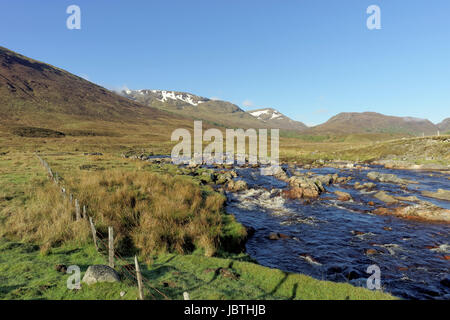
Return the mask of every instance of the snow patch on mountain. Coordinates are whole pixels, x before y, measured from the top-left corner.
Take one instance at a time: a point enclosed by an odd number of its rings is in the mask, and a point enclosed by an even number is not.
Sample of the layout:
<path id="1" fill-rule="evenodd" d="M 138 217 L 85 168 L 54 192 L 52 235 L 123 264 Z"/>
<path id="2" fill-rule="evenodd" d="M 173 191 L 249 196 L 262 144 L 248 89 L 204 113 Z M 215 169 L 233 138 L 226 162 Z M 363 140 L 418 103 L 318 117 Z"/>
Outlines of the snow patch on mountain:
<path id="1" fill-rule="evenodd" d="M 181 101 L 187 103 L 191 105 L 196 106 L 207 101 L 208 100 L 203 100 L 199 97 L 187 93 L 171 91 L 163 90 L 123 90 L 128 95 L 134 96 L 139 95 L 152 95 L 158 100 L 162 102 L 167 102 L 169 99 L 177 101 Z"/>
<path id="2" fill-rule="evenodd" d="M 270 109 L 266 109 L 251 111 L 249 111 L 249 115 L 250 114 L 260 120 L 266 121 L 264 120 L 282 119 L 283 117 L 283 115 L 279 112 L 273 109 L 272 109 L 268 108 Z"/>

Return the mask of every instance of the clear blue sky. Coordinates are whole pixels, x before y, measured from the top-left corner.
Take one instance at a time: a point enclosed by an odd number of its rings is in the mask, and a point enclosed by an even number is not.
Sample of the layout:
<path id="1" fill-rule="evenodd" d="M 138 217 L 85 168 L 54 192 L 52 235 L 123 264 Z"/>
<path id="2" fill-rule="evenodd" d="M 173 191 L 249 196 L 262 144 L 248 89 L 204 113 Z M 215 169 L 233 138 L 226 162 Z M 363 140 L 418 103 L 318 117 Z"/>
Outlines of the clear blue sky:
<path id="1" fill-rule="evenodd" d="M 260 107 L 274 107 L 287 115 L 310 125 L 317 124 L 342 111 L 375 111 L 392 115 L 423 117 L 438 122 L 450 115 L 450 1 L 362 0 L 295 0 L 291 1 L 235 0 L 164 0 L 159 1 L 87 0 L 56 1 L 2 0 L 0 8 L 0 45 L 36 59 L 58 66 L 108 88 L 159 89 L 186 91 L 233 102 L 247 110 Z M 73 3 L 81 7 L 82 19 L 81 30 L 67 30 L 66 25 L 66 8 Z M 366 9 L 371 3 L 381 7 L 381 30 L 368 30 L 366 26 Z"/>

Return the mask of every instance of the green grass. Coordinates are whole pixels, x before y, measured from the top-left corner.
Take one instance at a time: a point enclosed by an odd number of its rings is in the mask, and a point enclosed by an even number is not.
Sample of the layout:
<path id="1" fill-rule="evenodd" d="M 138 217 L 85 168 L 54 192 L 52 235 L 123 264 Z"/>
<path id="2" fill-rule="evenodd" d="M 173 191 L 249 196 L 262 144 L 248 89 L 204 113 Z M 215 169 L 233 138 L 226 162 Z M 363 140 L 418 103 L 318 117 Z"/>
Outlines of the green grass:
<path id="1" fill-rule="evenodd" d="M 172 299 L 181 299 L 183 291 L 188 291 L 192 299 L 347 299 L 385 299 L 393 297 L 382 293 L 354 287 L 348 284 L 340 284 L 316 280 L 303 275 L 291 274 L 257 265 L 246 254 L 232 254 L 233 248 L 238 248 L 243 244 L 232 241 L 243 237 L 245 230 L 231 215 L 223 215 L 223 232 L 220 240 L 224 247 L 213 257 L 206 257 L 200 248 L 189 255 L 164 254 L 141 257 L 143 273 L 153 286 L 165 293 Z M 115 284 L 101 284 L 90 286 L 83 285 L 80 291 L 67 290 L 66 283 L 69 275 L 60 273 L 55 270 L 56 264 L 79 265 L 83 274 L 89 265 L 98 264 L 106 264 L 106 258 L 95 251 L 92 245 L 81 242 L 70 242 L 42 251 L 39 243 L 21 243 L 20 239 L 10 239 L 0 238 L 0 299 L 136 299 L 137 293 L 135 282 L 127 279 Z M 8 216 L 14 215 L 15 209 L 25 208 L 29 205 L 33 195 L 28 186 L 36 181 L 46 180 L 45 171 L 32 153 L 10 153 L 0 158 L 0 183 L 2 187 L 0 197 L 0 227 Z M 101 156 L 83 156 L 78 153 L 72 154 L 58 154 L 45 157 L 53 168 L 63 176 L 70 174 L 78 174 L 80 166 L 95 164 L 97 168 L 131 171 L 136 169 L 164 174 L 177 175 L 178 168 L 171 165 L 151 165 L 138 161 L 122 159 L 112 153 Z M 146 291 L 147 298 L 151 298 L 150 292 L 161 299 L 154 291 Z M 225 275 L 220 272 L 220 267 L 228 270 Z M 184 177 L 199 182 L 198 177 Z M 123 298 L 118 294 L 122 291 L 127 292 Z M 225 277 L 231 273 L 232 278 Z M 133 262 L 128 258 L 128 264 Z"/>
<path id="2" fill-rule="evenodd" d="M 67 280 L 70 275 L 58 272 L 55 268 L 56 264 L 78 265 L 84 273 L 91 264 L 105 264 L 105 259 L 90 246 L 79 248 L 75 246 L 66 246 L 52 250 L 46 255 L 39 254 L 39 246 L 8 241 L 0 238 L 0 299 L 14 300 L 23 299 L 121 299 L 119 292 L 124 291 L 128 292 L 122 299 L 136 299 L 136 289 L 130 281 L 112 284 L 101 284 L 90 286 L 83 285 L 81 290 L 67 290 Z"/>
<path id="3" fill-rule="evenodd" d="M 191 299 L 392 299 L 393 297 L 385 293 L 354 287 L 348 284 L 320 281 L 304 275 L 293 274 L 261 266 L 250 262 L 221 258 L 210 258 L 199 255 L 185 255 L 167 254 L 153 257 L 151 266 L 141 263 L 143 275 L 148 280 L 145 292 L 146 299 L 164 299 L 151 286 L 162 292 L 171 299 L 182 299 L 183 292 L 189 292 Z M 55 268 L 56 264 L 79 265 L 83 276 L 89 265 L 98 264 L 106 264 L 106 258 L 94 250 L 93 246 L 84 246 L 66 245 L 52 250 L 45 255 L 40 254 L 38 246 L 8 241 L 0 238 L 0 299 L 49 299 L 53 300 L 66 299 L 128 299 L 135 300 L 137 296 L 136 282 L 126 277 L 119 283 L 96 284 L 89 286 L 83 283 L 80 290 L 67 290 L 67 280 L 70 275 L 58 272 Z M 123 297 L 119 296 L 122 291 L 126 293 Z M 221 268 L 228 271 L 221 274 Z"/>

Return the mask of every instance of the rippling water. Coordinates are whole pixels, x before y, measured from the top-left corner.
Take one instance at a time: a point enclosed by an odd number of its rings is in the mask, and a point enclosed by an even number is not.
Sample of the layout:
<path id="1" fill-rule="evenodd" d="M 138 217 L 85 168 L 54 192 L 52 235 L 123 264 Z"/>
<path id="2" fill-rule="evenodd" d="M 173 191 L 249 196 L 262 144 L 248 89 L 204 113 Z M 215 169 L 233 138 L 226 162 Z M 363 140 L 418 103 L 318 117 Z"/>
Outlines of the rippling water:
<path id="1" fill-rule="evenodd" d="M 404 298 L 421 299 L 450 299 L 450 289 L 439 282 L 449 275 L 450 262 L 443 257 L 450 254 L 450 225 L 446 224 L 421 222 L 406 220 L 391 216 L 379 216 L 371 214 L 373 207 L 367 204 L 370 200 L 381 205 L 381 202 L 373 198 L 373 193 L 356 190 L 349 184 L 369 182 L 367 176 L 368 170 L 346 170 L 330 168 L 311 169 L 318 174 L 337 173 L 341 176 L 349 176 L 353 178 L 348 184 L 327 186 L 327 193 L 322 194 L 320 199 L 304 205 L 300 201 L 283 199 L 276 190 L 286 188 L 286 183 L 271 177 L 261 175 L 258 169 L 237 169 L 240 178 L 246 180 L 251 190 L 238 193 L 228 193 L 227 211 L 235 215 L 238 221 L 245 225 L 256 229 L 254 236 L 250 238 L 246 246 L 248 254 L 263 265 L 288 271 L 307 274 L 319 279 L 343 282 L 351 275 L 350 283 L 365 286 L 368 275 L 366 271 L 368 266 L 375 264 L 381 268 L 381 282 L 383 290 Z M 416 196 L 420 199 L 431 202 L 441 207 L 450 209 L 450 202 L 423 197 L 420 193 L 425 190 L 450 189 L 449 174 L 395 170 L 390 170 L 379 167 L 371 167 L 370 171 L 393 173 L 402 178 L 419 182 L 407 186 L 406 190 L 399 185 L 377 182 L 376 192 L 384 189 L 390 194 L 402 196 Z M 348 192 L 353 196 L 354 202 L 342 202 L 331 198 L 336 190 Z M 273 232 L 290 235 L 290 239 L 269 240 L 268 235 Z M 366 255 L 366 249 L 377 249 L 377 254 Z"/>

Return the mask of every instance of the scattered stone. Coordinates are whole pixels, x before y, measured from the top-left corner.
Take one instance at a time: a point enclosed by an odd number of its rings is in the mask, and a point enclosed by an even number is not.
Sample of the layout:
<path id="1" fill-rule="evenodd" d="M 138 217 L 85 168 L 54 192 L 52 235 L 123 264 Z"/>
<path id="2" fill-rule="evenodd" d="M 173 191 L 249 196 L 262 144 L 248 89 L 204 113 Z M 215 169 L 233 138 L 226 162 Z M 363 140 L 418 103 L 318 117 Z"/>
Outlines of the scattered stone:
<path id="1" fill-rule="evenodd" d="M 396 199 L 402 201 L 413 202 L 417 202 L 421 201 L 420 199 L 415 196 L 405 196 L 407 197 L 400 196 L 396 196 L 398 197 L 393 197 Z"/>
<path id="2" fill-rule="evenodd" d="M 384 191 L 380 191 L 374 195 L 374 197 L 381 201 L 382 201 L 389 204 L 399 202 L 395 198 L 389 195 Z"/>
<path id="3" fill-rule="evenodd" d="M 343 201 L 351 201 L 352 199 L 351 195 L 348 193 L 340 191 L 335 191 L 335 193 L 338 197 L 338 200 Z"/>
<path id="4" fill-rule="evenodd" d="M 378 253 L 379 252 L 375 249 L 367 249 L 365 252 L 366 255 L 373 255 Z"/>
<path id="5" fill-rule="evenodd" d="M 392 228 L 387 226 L 386 226 L 382 228 L 384 229 L 382 230 L 388 231 L 392 231 Z"/>
<path id="6" fill-rule="evenodd" d="M 247 183 L 243 180 L 230 180 L 227 184 L 226 189 L 231 192 L 236 192 L 243 191 L 248 189 L 248 187 Z"/>
<path id="7" fill-rule="evenodd" d="M 82 282 L 86 283 L 89 285 L 99 282 L 119 282 L 120 278 L 117 272 L 113 269 L 108 266 L 104 265 L 92 265 L 94 266 L 89 266 L 82 280 Z"/>
<path id="8" fill-rule="evenodd" d="M 438 191 L 437 192 L 423 191 L 422 194 L 423 195 L 427 197 L 435 198 L 436 199 L 450 201 L 450 190 L 438 189 Z"/>
<path id="9" fill-rule="evenodd" d="M 287 174 L 284 169 L 280 166 L 269 166 L 261 169 L 261 174 L 263 175 L 272 176 L 283 181 L 288 181 L 289 178 Z"/>
<path id="10" fill-rule="evenodd" d="M 292 237 L 281 233 L 270 233 L 268 237 L 269 240 L 273 240 L 288 239 L 292 239 Z"/>
<path id="11" fill-rule="evenodd" d="M 120 293 L 120 297 L 121 297 L 125 296 L 126 292 L 125 291 L 121 291 Z"/>
<path id="12" fill-rule="evenodd" d="M 385 174 L 374 171 L 367 173 L 367 177 L 372 180 L 377 181 L 389 183 L 402 184 L 417 184 L 417 182 L 404 179 L 402 179 L 393 174 Z"/>
<path id="13" fill-rule="evenodd" d="M 339 184 L 347 183 L 348 181 L 352 179 L 352 177 L 340 177 L 336 179 L 335 178 L 335 182 Z"/>
<path id="14" fill-rule="evenodd" d="M 431 203 L 425 202 L 424 201 L 415 205 L 411 205 L 388 209 L 389 208 L 379 208 L 374 211 L 375 214 L 384 215 L 394 215 L 400 217 L 409 219 L 427 221 L 446 222 L 450 222 L 450 210 L 441 208 Z"/>
<path id="15" fill-rule="evenodd" d="M 226 172 L 221 174 L 220 173 L 217 177 L 216 182 L 218 184 L 224 184 L 229 181 L 233 179 L 231 172 Z"/>
<path id="16" fill-rule="evenodd" d="M 303 259 L 309 263 L 313 265 L 320 266 L 323 264 L 321 263 L 314 258 L 308 254 L 300 254 L 299 257 Z"/>
<path id="17" fill-rule="evenodd" d="M 376 187 L 376 184 L 371 182 L 363 183 L 365 184 L 360 184 L 359 182 L 355 182 L 354 187 L 354 188 L 358 190 L 362 190 L 365 189 L 370 190 Z"/>

